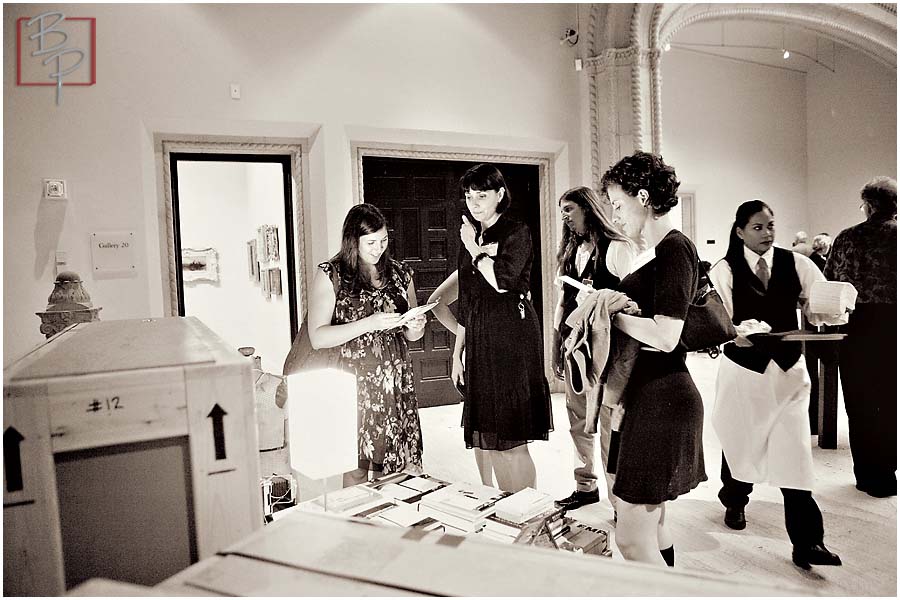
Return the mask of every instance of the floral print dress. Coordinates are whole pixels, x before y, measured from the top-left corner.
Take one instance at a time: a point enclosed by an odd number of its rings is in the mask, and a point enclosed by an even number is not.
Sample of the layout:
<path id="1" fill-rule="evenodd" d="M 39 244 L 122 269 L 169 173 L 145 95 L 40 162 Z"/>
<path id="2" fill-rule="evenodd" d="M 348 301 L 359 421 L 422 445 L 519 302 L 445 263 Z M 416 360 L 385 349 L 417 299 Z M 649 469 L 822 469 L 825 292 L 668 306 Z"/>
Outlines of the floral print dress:
<path id="1" fill-rule="evenodd" d="M 401 329 L 366 333 L 341 345 L 341 357 L 356 371 L 358 394 L 358 447 L 359 467 L 389 473 L 403 470 L 422 472 L 422 442 L 414 375 L 406 338 Z M 405 312 L 408 308 L 407 291 L 413 272 L 407 265 L 392 260 L 387 282 L 381 288 L 352 291 L 350 283 L 340 278 L 340 265 L 330 261 L 317 265 L 331 277 L 336 273 L 341 283 L 337 293 L 332 324 L 337 325 L 354 322 L 377 312 Z"/>

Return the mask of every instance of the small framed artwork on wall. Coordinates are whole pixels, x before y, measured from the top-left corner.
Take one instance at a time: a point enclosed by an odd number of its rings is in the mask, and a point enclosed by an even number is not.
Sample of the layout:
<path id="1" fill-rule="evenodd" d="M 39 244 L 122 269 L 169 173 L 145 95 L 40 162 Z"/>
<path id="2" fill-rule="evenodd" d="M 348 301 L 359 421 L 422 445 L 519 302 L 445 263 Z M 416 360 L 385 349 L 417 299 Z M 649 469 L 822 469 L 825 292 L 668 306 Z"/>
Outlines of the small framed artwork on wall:
<path id="1" fill-rule="evenodd" d="M 219 281 L 217 252 L 214 248 L 198 249 L 183 248 L 182 251 L 182 277 L 184 282 L 195 281 L 208 281 L 215 282 Z"/>
<path id="2" fill-rule="evenodd" d="M 251 281 L 258 281 L 258 264 L 256 250 L 256 240 L 251 240 L 246 243 L 247 247 L 248 263 L 248 274 Z"/>
<path id="3" fill-rule="evenodd" d="M 262 290 L 264 297 L 268 300 L 271 296 L 270 279 L 268 274 L 268 270 L 263 269 L 261 272 L 261 276 Z"/>
<path id="4" fill-rule="evenodd" d="M 280 268 L 273 268 L 268 270 L 269 282 L 269 287 L 272 295 L 281 296 L 282 294 L 282 290 L 281 273 Z"/>

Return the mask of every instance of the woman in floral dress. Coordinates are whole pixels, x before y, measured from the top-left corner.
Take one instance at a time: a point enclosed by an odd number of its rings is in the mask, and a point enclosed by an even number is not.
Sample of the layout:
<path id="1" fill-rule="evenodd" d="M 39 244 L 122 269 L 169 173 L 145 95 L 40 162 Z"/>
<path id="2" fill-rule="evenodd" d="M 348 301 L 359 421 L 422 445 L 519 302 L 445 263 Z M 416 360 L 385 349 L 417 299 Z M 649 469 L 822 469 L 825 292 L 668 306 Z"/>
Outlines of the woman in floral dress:
<path id="1" fill-rule="evenodd" d="M 341 249 L 331 260 L 320 264 L 312 286 L 308 313 L 310 341 L 314 348 L 340 347 L 343 360 L 356 371 L 358 392 L 358 469 L 344 475 L 344 486 L 364 482 L 371 470 L 374 477 L 403 470 L 422 471 L 422 441 L 414 379 L 407 343 L 421 338 L 424 333 L 425 315 L 418 316 L 400 325 L 401 314 L 417 304 L 411 268 L 390 258 L 388 250 L 388 236 L 385 218 L 377 208 L 368 204 L 360 204 L 350 210 L 343 224 Z"/>

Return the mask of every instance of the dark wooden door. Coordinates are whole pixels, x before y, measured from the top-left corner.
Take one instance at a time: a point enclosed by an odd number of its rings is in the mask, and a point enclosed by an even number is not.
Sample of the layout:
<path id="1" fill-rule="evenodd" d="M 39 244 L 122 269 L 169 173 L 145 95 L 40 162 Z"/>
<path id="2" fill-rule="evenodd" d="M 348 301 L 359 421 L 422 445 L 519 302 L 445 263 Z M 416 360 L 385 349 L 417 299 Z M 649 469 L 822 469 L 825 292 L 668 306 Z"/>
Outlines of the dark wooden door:
<path id="1" fill-rule="evenodd" d="M 395 259 L 407 261 L 415 272 L 415 284 L 419 304 L 423 304 L 444 279 L 456 269 L 460 244 L 459 229 L 465 205 L 458 181 L 467 170 L 477 162 L 371 157 L 363 157 L 364 200 L 382 210 L 388 222 L 391 254 Z M 444 327 L 431 314 L 423 338 L 410 344 L 419 403 L 423 407 L 457 403 L 461 399 L 450 382 L 450 376 L 455 335 Z M 535 253 L 531 281 L 532 299 L 538 315 L 542 320 L 539 172 L 537 165 L 498 164 L 509 187 L 513 201 L 509 211 L 530 226 Z"/>

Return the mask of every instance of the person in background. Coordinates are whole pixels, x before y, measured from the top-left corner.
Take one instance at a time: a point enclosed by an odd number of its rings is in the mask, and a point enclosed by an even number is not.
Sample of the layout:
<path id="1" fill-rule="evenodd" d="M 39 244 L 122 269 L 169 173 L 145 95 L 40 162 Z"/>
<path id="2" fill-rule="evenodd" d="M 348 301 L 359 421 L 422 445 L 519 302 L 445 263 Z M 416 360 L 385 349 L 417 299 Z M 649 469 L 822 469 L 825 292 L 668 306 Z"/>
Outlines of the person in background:
<path id="1" fill-rule="evenodd" d="M 792 243 L 792 251 L 796 252 L 808 257 L 814 252 L 809 242 L 808 234 L 804 231 L 798 231 L 795 235 L 794 241 Z"/>
<path id="2" fill-rule="evenodd" d="M 614 222 L 620 223 L 629 239 L 643 241 L 645 250 L 634 260 L 631 273 L 621 281 L 618 290 L 637 303 L 642 316 L 617 313 L 613 318 L 613 325 L 641 344 L 623 397 L 624 409 L 614 487 L 617 515 L 616 542 L 625 559 L 674 566 L 674 546 L 666 524 L 666 504 L 706 480 L 702 446 L 703 402 L 685 363 L 685 353 L 678 346 L 688 309 L 699 283 L 699 259 L 693 243 L 677 229 L 671 210 L 678 202 L 677 191 L 680 184 L 673 169 L 659 155 L 639 152 L 620 160 L 602 176 L 601 185 L 614 209 Z"/>
<path id="3" fill-rule="evenodd" d="M 500 171 L 491 164 L 479 164 L 468 170 L 461 179 L 467 209 L 476 222 L 464 215 L 460 229 L 461 243 L 458 266 L 459 310 L 451 379 L 459 387 L 464 387 L 463 425 L 466 447 L 487 450 L 499 489 L 512 492 L 536 485 L 536 470 L 527 446 L 531 440 L 547 440 L 552 426 L 549 386 L 544 375 L 543 349 L 539 322 L 529 295 L 533 247 L 528 226 L 505 213 L 511 202 L 508 188 Z"/>
<path id="4" fill-rule="evenodd" d="M 819 361 L 816 355 L 814 346 L 804 343 L 803 351 L 811 383 L 809 409 L 809 421 L 812 434 L 818 434 L 819 394 Z M 823 271 L 831 244 L 831 237 L 826 233 L 820 233 L 814 237 L 812 247 L 813 252 L 808 256 L 818 268 Z M 801 313 L 802 326 L 805 331 L 819 331 L 818 327 L 810 324 Z"/>
<path id="5" fill-rule="evenodd" d="M 849 423 L 849 437 L 857 488 L 874 497 L 896 496 L 897 416 L 897 263 L 896 180 L 888 177 L 877 177 L 862 187 L 860 208 L 865 214 L 865 221 L 844 230 L 835 238 L 825 269 L 825 276 L 830 280 L 852 283 L 858 293 L 855 309 L 842 331 L 848 335 L 841 343 L 839 366 L 843 395 Z"/>
<path id="6" fill-rule="evenodd" d="M 812 247 L 813 252 L 808 256 L 822 272 L 824 268 L 831 245 L 831 237 L 826 233 L 820 233 L 813 238 Z"/>
<path id="7" fill-rule="evenodd" d="M 557 255 L 558 273 L 591 286 L 595 289 L 615 289 L 623 277 L 629 273 L 634 256 L 634 243 L 615 228 L 604 212 L 598 195 L 593 189 L 582 186 L 567 190 L 558 200 L 563 223 L 562 237 Z M 595 458 L 594 435 L 585 431 L 587 412 L 586 393 L 575 393 L 570 383 L 571 376 L 567 371 L 568 361 L 564 360 L 564 342 L 573 329 L 564 322 L 588 293 L 567 284 L 562 284 L 554 320 L 554 336 L 552 348 L 553 372 L 555 376 L 566 381 L 565 388 L 566 406 L 575 456 L 574 474 L 576 489 L 570 496 L 556 502 L 559 506 L 571 510 L 599 501 Z M 612 487 L 614 476 L 606 472 L 610 441 L 611 407 L 600 406 L 599 427 L 602 464 L 607 482 L 607 492 L 611 505 L 615 508 Z"/>
<path id="8" fill-rule="evenodd" d="M 343 223 L 341 250 L 328 261 L 319 264 L 310 292 L 308 313 L 310 342 L 314 348 L 341 347 L 341 355 L 356 372 L 358 396 L 358 469 L 344 475 L 344 486 L 365 482 L 371 470 L 373 477 L 404 470 L 421 472 L 423 447 L 414 378 L 407 342 L 420 339 L 424 335 L 425 316 L 421 314 L 399 327 L 400 315 L 417 304 L 412 271 L 407 265 L 391 259 L 388 250 L 387 224 L 381 212 L 371 204 L 360 204 L 351 208 Z M 336 294 L 334 280 L 339 282 Z"/>
<path id="9" fill-rule="evenodd" d="M 722 487 L 717 495 L 725 508 L 725 524 L 732 529 L 745 529 L 745 509 L 754 483 L 768 482 L 779 487 L 783 493 L 786 529 L 793 546 L 792 559 L 795 564 L 807 570 L 812 565 L 841 565 L 840 558 L 825 547 L 822 515 L 812 495 L 814 476 L 808 417 L 809 379 L 799 343 L 748 337 L 752 332 L 760 333 L 759 323 L 766 322 L 773 333 L 798 330 L 797 309 L 799 301 L 812 323 L 838 321 L 841 315 L 814 315 L 805 308 L 812 284 L 825 278 L 808 257 L 774 246 L 775 226 L 773 210 L 761 200 L 750 200 L 738 206 L 725 258 L 717 262 L 710 271 L 710 278 L 739 332 L 736 340 L 725 345 L 716 381 L 716 398 L 711 421 L 723 448 L 721 471 Z"/>

